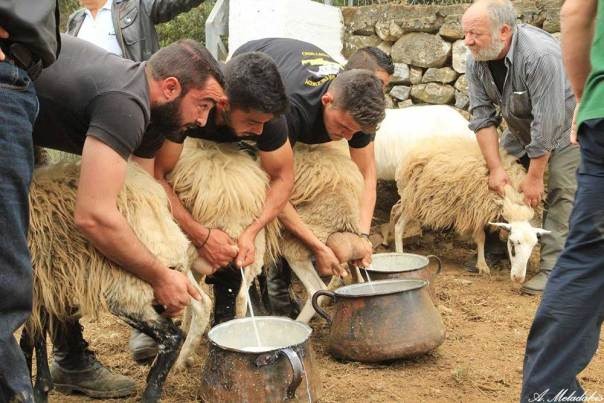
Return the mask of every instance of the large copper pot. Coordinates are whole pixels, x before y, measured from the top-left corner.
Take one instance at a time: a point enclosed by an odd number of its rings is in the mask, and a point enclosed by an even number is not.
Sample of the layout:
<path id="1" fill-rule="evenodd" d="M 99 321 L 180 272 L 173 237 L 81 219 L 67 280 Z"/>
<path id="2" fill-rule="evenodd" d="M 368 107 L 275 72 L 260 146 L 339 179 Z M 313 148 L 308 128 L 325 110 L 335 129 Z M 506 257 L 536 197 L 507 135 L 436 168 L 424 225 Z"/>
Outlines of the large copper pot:
<path id="1" fill-rule="evenodd" d="M 434 255 L 423 256 L 423 255 L 408 253 L 381 253 L 372 255 L 372 264 L 368 267 L 362 270 L 363 275 L 371 280 L 400 279 L 420 279 L 428 281 L 429 285 L 428 289 L 434 301 L 436 297 L 434 286 L 434 281 L 436 277 L 442 270 L 442 264 L 439 258 Z M 434 259 L 437 265 L 435 269 L 429 267 L 430 263 L 430 259 Z"/>
<path id="2" fill-rule="evenodd" d="M 339 288 L 334 291 L 321 290 L 314 294 L 312 300 L 315 310 L 330 323 L 330 332 L 328 342 L 328 349 L 332 355 L 339 358 L 363 362 L 376 362 L 420 355 L 436 348 L 444 341 L 445 331 L 440 315 L 435 307 L 427 290 L 428 281 L 422 280 L 383 280 L 359 284 L 355 284 Z M 319 296 L 327 296 L 333 298 L 335 311 L 333 318 L 317 305 Z"/>
<path id="3" fill-rule="evenodd" d="M 235 319 L 216 326 L 209 331 L 208 336 L 210 342 L 208 355 L 202 371 L 201 396 L 204 402 L 280 402 L 284 401 L 305 402 L 318 400 L 320 383 L 318 370 L 315 366 L 313 353 L 310 343 L 311 328 L 305 324 L 286 318 L 270 317 L 256 317 L 256 326 L 263 347 L 259 347 L 256 340 L 252 318 Z"/>

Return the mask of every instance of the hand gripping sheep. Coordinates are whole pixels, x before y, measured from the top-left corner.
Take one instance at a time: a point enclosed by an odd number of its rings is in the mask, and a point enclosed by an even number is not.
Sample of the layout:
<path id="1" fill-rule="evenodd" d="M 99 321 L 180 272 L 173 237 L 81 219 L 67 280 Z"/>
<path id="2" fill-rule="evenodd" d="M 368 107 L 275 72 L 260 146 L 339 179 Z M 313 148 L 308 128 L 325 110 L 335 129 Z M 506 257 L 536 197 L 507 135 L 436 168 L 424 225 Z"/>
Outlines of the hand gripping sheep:
<path id="1" fill-rule="evenodd" d="M 221 229 L 235 239 L 261 212 L 268 187 L 268 177 L 256 161 L 233 145 L 212 143 L 199 140 L 187 139 L 182 155 L 169 178 L 174 190 L 195 219 L 207 226 Z M 318 146 L 309 147 L 299 146 L 295 152 L 296 176 L 294 188 L 291 200 L 304 221 L 322 241 L 327 242 L 341 262 L 357 259 L 359 246 L 367 243 L 356 235 L 362 178 L 358 169 L 351 160 L 326 147 Z M 264 264 L 274 261 L 274 257 L 282 253 L 304 285 L 309 296 L 318 290 L 326 288 L 312 264 L 310 251 L 287 232 L 281 235 L 277 222 L 273 222 L 257 235 L 255 263 L 244 271 L 248 287 Z M 247 290 L 241 287 L 236 302 L 236 317 L 244 317 L 247 310 Z M 298 320 L 308 321 L 315 313 L 309 298 Z M 199 257 L 192 266 L 202 274 L 207 274 L 208 263 Z M 327 241 L 328 236 L 339 231 L 356 233 L 352 234 L 335 234 Z M 186 356 L 184 347 L 181 356 Z"/>
<path id="2" fill-rule="evenodd" d="M 510 232 L 507 243 L 511 265 L 511 280 L 520 283 L 524 281 L 527 263 L 533 248 L 541 235 L 550 232 L 533 226 L 528 222 L 533 218 L 534 210 L 522 202 L 522 196 L 515 190 L 526 174 L 523 168 L 513 157 L 502 151 L 502 163 L 512 182 L 512 186 L 507 187 L 503 198 L 488 188 L 488 169 L 475 139 L 435 137 L 416 144 L 408 150 L 406 159 L 399 167 L 396 174 L 398 191 L 401 198 L 391 212 L 391 222 L 395 222 L 395 239 L 397 252 L 402 252 L 402 240 L 405 227 L 411 220 L 416 220 L 423 226 L 435 229 L 453 229 L 462 235 L 471 235 L 477 245 L 477 267 L 480 273 L 491 273 L 484 256 L 485 227 L 489 224 L 505 228 Z M 508 223 L 492 223 L 500 218 L 504 219 Z"/>
<path id="3" fill-rule="evenodd" d="M 168 179 L 183 205 L 192 215 L 196 221 L 210 228 L 218 228 L 227 233 L 234 240 L 261 214 L 269 184 L 268 176 L 254 159 L 244 152 L 240 151 L 236 144 L 219 144 L 212 142 L 194 139 L 187 139 L 181 156 Z M 255 242 L 255 262 L 244 270 L 245 282 L 249 286 L 261 271 L 264 264 L 273 261 L 278 249 L 279 229 L 278 224 L 275 220 L 258 233 Z M 237 317 L 244 317 L 247 311 L 247 290 L 242 287 L 237 295 L 235 312 Z M 193 269 L 204 276 L 213 271 L 206 260 L 198 256 L 193 263 Z"/>
<path id="4" fill-rule="evenodd" d="M 31 369 L 32 354 L 35 347 L 37 360 L 36 401 L 46 401 L 48 392 L 52 387 L 46 355 L 46 332 L 49 318 L 63 319 L 73 314 L 75 308 L 80 315 L 96 317 L 102 312 L 110 312 L 155 340 L 160 347 L 158 355 L 150 369 L 142 401 L 150 402 L 159 401 L 166 376 L 175 362 L 183 340 L 183 333 L 170 319 L 159 315 L 153 307 L 154 295 L 150 285 L 118 267 L 103 256 L 79 234 L 74 224 L 73 213 L 80 165 L 72 162 L 42 167 L 35 171 L 30 192 L 30 222 L 29 243 L 34 271 L 33 310 L 21 338 L 21 344 Z M 152 177 L 132 163 L 128 169 L 126 181 L 118 199 L 118 207 L 139 239 L 164 265 L 187 274 L 192 283 L 197 287 L 189 269 L 190 243 L 171 217 L 165 191 Z M 192 299 L 191 306 L 195 326 L 191 326 L 184 345 L 197 345 L 209 320 L 211 302 L 208 295 L 198 288 L 203 299 L 201 303 Z"/>
<path id="5" fill-rule="evenodd" d="M 336 148 L 325 145 L 297 145 L 295 149 L 295 180 L 294 187 L 290 200 L 303 221 L 321 241 L 325 242 L 334 252 L 341 264 L 361 258 L 367 250 L 367 241 L 358 237 L 360 198 L 363 187 L 363 177 L 354 162 Z M 317 273 L 311 261 L 312 252 L 290 232 L 284 231 L 283 241 L 281 245 L 281 252 L 306 289 L 308 298 L 297 320 L 308 323 L 315 313 L 310 299 L 316 291 L 327 288 Z M 361 280 L 358 272 L 356 280 Z"/>

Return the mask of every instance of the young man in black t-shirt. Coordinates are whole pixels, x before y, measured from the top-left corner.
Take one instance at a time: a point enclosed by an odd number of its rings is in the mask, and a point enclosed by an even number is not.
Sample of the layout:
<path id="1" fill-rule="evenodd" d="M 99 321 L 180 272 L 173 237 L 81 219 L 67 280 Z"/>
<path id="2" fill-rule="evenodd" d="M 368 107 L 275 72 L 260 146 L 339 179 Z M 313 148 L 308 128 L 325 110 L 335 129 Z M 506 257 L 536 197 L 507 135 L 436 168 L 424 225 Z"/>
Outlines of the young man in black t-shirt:
<path id="1" fill-rule="evenodd" d="M 205 126 L 208 114 L 222 92 L 222 74 L 217 63 L 205 48 L 190 40 L 180 41 L 158 51 L 148 62 L 136 63 L 111 54 L 85 41 L 63 35 L 61 55 L 57 62 L 43 72 L 35 84 L 40 102 L 40 111 L 33 135 L 35 144 L 82 155 L 74 217 L 77 228 L 104 255 L 152 286 L 156 300 L 165 307 L 165 313 L 170 316 L 178 315 L 192 298 L 201 298 L 184 275 L 165 266 L 144 247 L 117 208 L 116 200 L 124 182 L 129 158 L 136 161 L 152 173 L 152 158 L 163 140 L 162 134 L 171 138 L 190 126 Z M 98 363 L 88 348 L 77 320 L 69 320 L 52 336 L 55 349 L 51 373 L 55 386 L 65 389 L 79 391 L 93 397 L 122 397 L 135 393 L 135 384 L 131 379 L 111 373 Z"/>
<path id="2" fill-rule="evenodd" d="M 293 186 L 293 155 L 288 136 L 288 130 L 284 114 L 288 104 L 283 83 L 274 62 L 263 53 L 253 52 L 234 57 L 225 65 L 225 93 L 220 96 L 215 108 L 211 111 L 206 126 L 193 128 L 184 132 L 181 139 L 165 141 L 155 160 L 156 178 L 163 184 L 170 196 L 173 214 L 179 224 L 198 248 L 200 255 L 208 261 L 214 270 L 225 267 L 232 263 L 239 267 L 246 267 L 254 262 L 255 252 L 254 242 L 259 231 L 279 214 L 287 202 Z M 183 206 L 165 179 L 166 175 L 173 169 L 182 151 L 184 137 L 193 137 L 218 142 L 238 142 L 242 140 L 254 143 L 257 148 L 261 165 L 269 177 L 269 188 L 261 215 L 235 240 L 216 227 L 211 230 L 195 220 Z M 214 291 L 217 298 L 216 306 L 222 306 L 221 301 L 230 288 L 233 298 L 238 290 L 236 286 L 241 279 L 238 272 L 233 275 L 235 284 L 230 286 L 230 278 L 222 282 L 221 277 L 231 277 L 228 270 L 220 270 L 214 274 Z M 226 312 L 216 309 L 214 323 L 231 318 L 234 313 L 234 304 L 226 304 L 231 308 Z M 148 343 L 141 341 L 131 345 L 136 359 L 137 347 Z M 154 356 L 154 349 L 149 349 L 149 356 Z"/>
<path id="3" fill-rule="evenodd" d="M 290 141 L 292 145 L 298 142 L 309 144 L 317 144 L 344 139 L 348 141 L 351 157 L 358 167 L 364 178 L 365 184 L 361 203 L 360 228 L 362 233 L 369 233 L 376 197 L 376 173 L 373 144 L 374 131 L 384 117 L 385 103 L 382 84 L 371 72 L 364 70 L 351 70 L 340 73 L 341 66 L 322 50 L 311 44 L 293 39 L 277 38 L 270 38 L 247 42 L 234 52 L 234 56 L 245 52 L 254 51 L 265 53 L 275 61 L 285 85 L 290 104 L 290 108 L 286 114 Z M 319 273 L 323 275 L 342 274 L 336 255 L 310 231 L 300 219 L 292 205 L 288 203 L 284 209 L 281 218 L 284 225 L 304 242 L 314 253 Z M 372 256 L 368 255 L 362 264 L 368 265 Z"/>

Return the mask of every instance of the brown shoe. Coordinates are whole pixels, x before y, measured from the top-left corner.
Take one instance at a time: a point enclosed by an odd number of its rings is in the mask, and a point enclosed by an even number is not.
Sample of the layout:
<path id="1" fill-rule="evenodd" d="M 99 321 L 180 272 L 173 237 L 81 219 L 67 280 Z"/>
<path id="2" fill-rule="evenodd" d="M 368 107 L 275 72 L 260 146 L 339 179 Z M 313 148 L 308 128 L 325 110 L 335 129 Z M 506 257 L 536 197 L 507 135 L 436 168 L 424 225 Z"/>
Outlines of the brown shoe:
<path id="1" fill-rule="evenodd" d="M 118 398 L 130 396 L 136 393 L 136 384 L 131 378 L 111 372 L 95 360 L 90 367 L 79 370 L 68 370 L 63 368 L 53 360 L 50 369 L 51 376 L 56 390 L 62 393 L 71 394 L 75 392 L 79 392 L 94 398 Z"/>
<path id="2" fill-rule="evenodd" d="M 542 270 L 534 276 L 529 280 L 524 283 L 520 289 L 521 292 L 526 294 L 533 295 L 538 295 L 542 293 L 545 288 L 550 272 Z"/>

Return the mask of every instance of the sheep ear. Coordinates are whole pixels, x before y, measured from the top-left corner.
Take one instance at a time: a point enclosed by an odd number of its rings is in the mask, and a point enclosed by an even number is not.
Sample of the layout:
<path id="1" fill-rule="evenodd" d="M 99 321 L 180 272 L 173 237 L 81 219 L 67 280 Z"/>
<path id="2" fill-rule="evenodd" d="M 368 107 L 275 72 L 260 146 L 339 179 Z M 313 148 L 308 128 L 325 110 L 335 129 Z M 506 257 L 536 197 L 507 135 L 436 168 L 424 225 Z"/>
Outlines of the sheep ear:
<path id="1" fill-rule="evenodd" d="M 491 225 L 506 229 L 506 230 L 511 231 L 512 227 L 511 224 L 507 223 L 497 223 L 489 222 L 489 225 Z"/>

